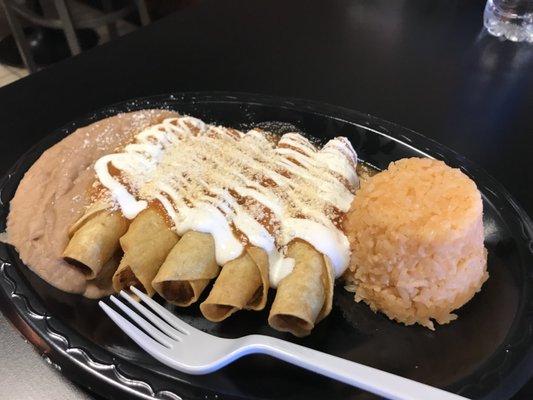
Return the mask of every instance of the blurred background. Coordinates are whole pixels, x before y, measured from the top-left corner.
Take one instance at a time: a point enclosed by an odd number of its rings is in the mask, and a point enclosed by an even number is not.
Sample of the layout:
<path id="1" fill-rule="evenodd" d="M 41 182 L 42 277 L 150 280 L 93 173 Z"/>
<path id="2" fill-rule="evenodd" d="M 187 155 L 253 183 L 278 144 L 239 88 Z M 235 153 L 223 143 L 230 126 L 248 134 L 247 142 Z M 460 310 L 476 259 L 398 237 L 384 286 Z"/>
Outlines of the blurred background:
<path id="1" fill-rule="evenodd" d="M 8 84 L 35 71 L 44 68 L 72 55 L 114 39 L 196 2 L 198 0 L 0 0 L 0 87 Z"/>

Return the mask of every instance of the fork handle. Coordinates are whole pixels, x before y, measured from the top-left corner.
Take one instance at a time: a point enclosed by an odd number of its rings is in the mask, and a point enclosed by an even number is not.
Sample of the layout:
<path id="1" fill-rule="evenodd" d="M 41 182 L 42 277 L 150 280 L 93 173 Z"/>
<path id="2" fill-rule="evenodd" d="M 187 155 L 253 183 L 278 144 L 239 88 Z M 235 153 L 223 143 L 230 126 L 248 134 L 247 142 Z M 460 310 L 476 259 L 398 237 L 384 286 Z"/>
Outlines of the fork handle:
<path id="1" fill-rule="evenodd" d="M 250 335 L 246 353 L 259 353 L 266 354 L 311 371 L 393 400 L 464 400 L 467 398 L 405 378 L 351 361 L 278 339 L 261 335 Z"/>

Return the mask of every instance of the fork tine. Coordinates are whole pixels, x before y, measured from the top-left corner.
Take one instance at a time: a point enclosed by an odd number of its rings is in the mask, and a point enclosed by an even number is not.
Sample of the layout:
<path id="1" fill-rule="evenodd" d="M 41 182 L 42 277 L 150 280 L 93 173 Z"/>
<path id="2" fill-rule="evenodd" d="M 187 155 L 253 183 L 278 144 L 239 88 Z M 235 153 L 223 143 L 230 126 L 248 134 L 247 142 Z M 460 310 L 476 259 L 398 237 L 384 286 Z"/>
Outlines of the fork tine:
<path id="1" fill-rule="evenodd" d="M 129 296 L 125 291 L 121 291 L 120 296 L 127 300 L 132 307 L 134 308 L 146 318 L 154 324 L 158 329 L 162 331 L 171 338 L 176 340 L 181 341 L 183 333 L 168 324 L 167 322 L 160 318 L 152 312 Z"/>
<path id="2" fill-rule="evenodd" d="M 148 296 L 133 286 L 130 286 L 130 290 L 142 299 L 149 307 L 169 324 L 183 333 L 183 334 L 188 335 L 193 332 L 203 333 L 185 322 L 181 320 Z"/>
<path id="3" fill-rule="evenodd" d="M 119 314 L 105 303 L 103 301 L 99 301 L 99 305 L 108 316 L 122 329 L 124 333 L 137 343 L 142 348 L 150 354 L 159 359 L 158 353 L 164 352 L 168 349 L 147 335 L 134 325 Z"/>
<path id="4" fill-rule="evenodd" d="M 167 347 L 167 348 L 171 348 L 173 344 L 171 339 L 140 316 L 133 310 L 124 304 L 114 296 L 110 296 L 110 300 L 118 307 L 127 315 L 139 326 L 150 336 L 161 344 Z"/>

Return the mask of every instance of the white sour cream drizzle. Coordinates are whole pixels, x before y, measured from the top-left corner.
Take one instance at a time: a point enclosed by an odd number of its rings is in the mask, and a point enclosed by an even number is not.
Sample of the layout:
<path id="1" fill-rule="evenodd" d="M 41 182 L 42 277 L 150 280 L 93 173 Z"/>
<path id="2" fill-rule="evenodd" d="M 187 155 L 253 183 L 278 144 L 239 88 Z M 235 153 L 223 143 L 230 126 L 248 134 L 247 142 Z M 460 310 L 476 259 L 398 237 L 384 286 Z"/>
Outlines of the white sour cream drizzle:
<path id="1" fill-rule="evenodd" d="M 273 135 L 255 129 L 245 133 L 230 129 L 212 126 L 192 117 L 179 117 L 168 119 L 141 132 L 122 152 L 104 156 L 95 163 L 96 174 L 101 184 L 108 190 L 126 218 L 132 219 L 152 201 L 159 201 L 174 224 L 176 232 L 181 235 L 190 230 L 209 233 L 214 237 L 217 263 L 222 265 L 239 256 L 244 249 L 244 244 L 234 235 L 234 229 L 240 231 L 250 243 L 265 250 L 269 256 L 270 280 L 273 287 L 293 270 L 294 260 L 284 257 L 284 250 L 289 242 L 296 238 L 306 241 L 329 258 L 337 277 L 343 273 L 349 263 L 349 243 L 343 232 L 336 227 L 332 220 L 334 216 L 349 210 L 358 181 L 355 170 L 357 156 L 349 141 L 343 137 L 332 139 L 320 151 L 304 137 L 296 133 L 282 135 L 276 145 Z M 109 171 L 110 163 L 120 174 L 120 180 Z"/>

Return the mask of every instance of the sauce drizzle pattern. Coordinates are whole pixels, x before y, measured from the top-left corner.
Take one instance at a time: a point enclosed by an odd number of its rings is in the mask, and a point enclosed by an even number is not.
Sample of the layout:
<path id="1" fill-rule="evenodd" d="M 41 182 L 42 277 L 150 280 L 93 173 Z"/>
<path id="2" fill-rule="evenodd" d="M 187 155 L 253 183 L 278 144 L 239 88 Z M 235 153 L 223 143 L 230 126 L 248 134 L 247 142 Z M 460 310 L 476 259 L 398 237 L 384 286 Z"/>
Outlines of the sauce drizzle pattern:
<path id="1" fill-rule="evenodd" d="M 217 262 L 222 265 L 239 256 L 247 242 L 265 250 L 269 257 L 271 285 L 275 287 L 280 280 L 292 271 L 293 261 L 283 256 L 286 245 L 295 238 L 305 240 L 330 259 L 336 276 L 340 276 L 349 263 L 349 242 L 338 225 L 344 213 L 348 211 L 359 183 L 356 172 L 357 156 L 349 141 L 343 137 L 333 138 L 319 150 L 307 139 L 298 133 L 287 133 L 280 137 L 258 130 L 252 130 L 246 133 L 224 127 L 209 125 L 196 118 L 182 116 L 165 120 L 142 131 L 120 152 L 101 157 L 95 164 L 97 178 L 120 208 L 126 218 L 132 219 L 153 201 L 159 201 L 172 222 L 177 233 L 181 235 L 190 230 L 209 233 L 214 237 Z M 120 175 L 110 172 L 110 167 Z"/>

